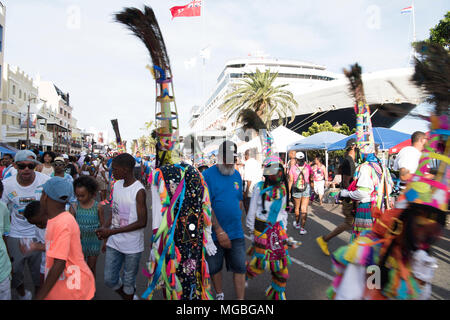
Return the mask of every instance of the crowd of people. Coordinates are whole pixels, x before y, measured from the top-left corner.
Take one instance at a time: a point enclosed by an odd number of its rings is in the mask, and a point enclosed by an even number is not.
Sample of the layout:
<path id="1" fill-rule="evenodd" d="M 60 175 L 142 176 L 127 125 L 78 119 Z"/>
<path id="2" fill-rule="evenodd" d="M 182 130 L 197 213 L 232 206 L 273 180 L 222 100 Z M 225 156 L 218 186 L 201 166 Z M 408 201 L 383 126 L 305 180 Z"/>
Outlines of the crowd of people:
<path id="1" fill-rule="evenodd" d="M 328 242 L 344 231 L 351 232 L 350 246 L 377 228 L 375 208 L 384 209 L 394 207 L 389 197 L 393 184 L 387 168 L 375 157 L 361 156 L 354 138 L 347 141 L 345 159 L 337 169 L 340 177 L 332 179 L 318 156 L 309 164 L 303 151 L 290 152 L 286 163 L 280 158 L 270 157 L 262 163 L 256 159 L 257 153 L 253 150 L 247 150 L 244 155 L 244 161 L 240 161 L 235 142 L 226 141 L 221 145 L 214 164 L 199 157 L 192 165 L 182 162 L 178 165 L 154 167 L 155 161 L 140 155 L 120 154 L 69 156 L 45 152 L 39 157 L 34 151 L 22 150 L 13 157 L 6 153 L 1 161 L 0 204 L 0 230 L 3 236 L 0 242 L 0 299 L 11 299 L 14 291 L 20 300 L 30 300 L 33 295 L 24 285 L 25 263 L 29 268 L 34 286 L 34 299 L 92 299 L 95 293 L 96 265 L 100 252 L 105 254 L 104 284 L 127 300 L 140 299 L 136 293 L 136 280 L 144 247 L 144 229 L 147 224 L 146 186 L 151 189 L 152 209 L 153 248 L 149 259 L 150 265 L 147 276 L 151 278 L 160 273 L 161 256 L 166 253 L 162 245 L 167 239 L 158 238 L 163 219 L 175 221 L 176 231 L 165 230 L 177 248 L 166 262 L 166 298 L 193 299 L 214 299 L 208 280 L 212 281 L 216 300 L 224 300 L 222 273 L 224 261 L 227 271 L 232 272 L 236 299 L 243 300 L 248 281 L 265 271 L 271 271 L 272 281 L 265 294 L 269 299 L 286 299 L 285 288 L 289 277 L 288 268 L 291 263 L 288 249 L 295 246 L 295 240 L 287 234 L 288 215 L 292 214 L 294 227 L 302 235 L 306 234 L 308 210 L 312 194 L 318 195 L 318 204 L 322 205 L 326 187 L 339 187 L 344 221 L 328 234 L 316 238 L 317 244 L 324 254 L 329 255 Z M 398 155 L 396 165 L 405 184 L 417 168 L 421 151 L 428 140 L 425 134 L 417 132 L 412 135 L 412 154 L 420 153 L 412 159 L 407 150 Z M 355 299 L 346 286 L 333 288 L 332 298 Z M 251 246 L 246 248 L 244 233 L 245 226 L 254 236 Z M 334 265 L 342 267 L 345 263 L 339 255 L 331 255 Z M 105 217 L 105 206 L 111 206 L 112 212 L 109 218 Z M 165 286 L 156 281 L 150 291 Z M 182 197 L 183 201 L 177 204 L 172 199 Z M 182 283 L 177 287 L 178 277 L 182 278 Z M 429 165 L 425 171 L 431 176 Z M 437 225 L 443 226 L 440 217 Z M 172 212 L 172 219 L 165 210 Z M 436 231 L 431 238 L 436 239 Z"/>
<path id="2" fill-rule="evenodd" d="M 14 291 L 18 300 L 31 300 L 32 292 L 24 287 L 24 272 L 26 264 L 30 271 L 36 299 L 90 299 L 94 297 L 97 259 L 101 251 L 106 253 L 106 257 L 110 256 L 107 245 L 114 237 L 105 236 L 102 228 L 117 227 L 121 217 L 113 214 L 114 220 L 105 218 L 104 209 L 106 205 L 111 205 L 108 194 L 111 188 L 112 177 L 120 180 L 121 174 L 113 171 L 113 163 L 119 161 L 117 152 L 103 155 L 85 154 L 77 157 L 54 153 L 49 151 L 41 154 L 37 151 L 22 150 L 13 155 L 5 154 L 1 160 L 0 203 L 1 218 L 0 229 L 2 234 L 0 268 L 0 299 L 10 300 Z M 78 279 L 72 278 L 75 287 L 70 287 L 68 291 L 62 280 L 70 278 L 71 273 Z M 146 217 L 144 204 L 141 214 Z M 131 157 L 133 165 L 132 178 L 135 158 Z M 82 283 L 81 287 L 77 289 L 77 284 Z M 116 190 L 121 185 L 117 183 Z"/>

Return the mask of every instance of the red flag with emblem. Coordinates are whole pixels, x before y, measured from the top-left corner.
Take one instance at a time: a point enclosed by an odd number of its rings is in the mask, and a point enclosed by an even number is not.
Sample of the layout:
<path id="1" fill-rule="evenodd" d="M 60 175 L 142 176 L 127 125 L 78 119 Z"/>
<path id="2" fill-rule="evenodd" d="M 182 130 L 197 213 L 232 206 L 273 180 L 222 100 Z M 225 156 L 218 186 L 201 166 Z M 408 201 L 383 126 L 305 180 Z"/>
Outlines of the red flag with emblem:
<path id="1" fill-rule="evenodd" d="M 172 15 L 172 19 L 176 17 L 187 17 L 200 16 L 201 14 L 201 0 L 195 0 L 184 6 L 177 6 L 170 8 L 171 13 Z"/>

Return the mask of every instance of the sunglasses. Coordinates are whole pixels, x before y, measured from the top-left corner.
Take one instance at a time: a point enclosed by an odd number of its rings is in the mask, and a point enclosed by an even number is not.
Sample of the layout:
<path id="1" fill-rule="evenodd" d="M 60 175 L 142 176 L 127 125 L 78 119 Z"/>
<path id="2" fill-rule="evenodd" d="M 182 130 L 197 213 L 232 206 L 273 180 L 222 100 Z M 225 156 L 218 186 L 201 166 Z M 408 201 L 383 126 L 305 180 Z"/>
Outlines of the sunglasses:
<path id="1" fill-rule="evenodd" d="M 25 168 L 30 168 L 28 169 L 34 170 L 36 166 L 37 165 L 33 163 L 25 164 L 21 163 L 17 163 L 17 168 L 20 170 L 25 170 Z"/>
<path id="2" fill-rule="evenodd" d="M 58 162 L 54 162 L 53 165 L 56 166 L 65 166 L 65 163 L 64 162 L 56 161 Z"/>

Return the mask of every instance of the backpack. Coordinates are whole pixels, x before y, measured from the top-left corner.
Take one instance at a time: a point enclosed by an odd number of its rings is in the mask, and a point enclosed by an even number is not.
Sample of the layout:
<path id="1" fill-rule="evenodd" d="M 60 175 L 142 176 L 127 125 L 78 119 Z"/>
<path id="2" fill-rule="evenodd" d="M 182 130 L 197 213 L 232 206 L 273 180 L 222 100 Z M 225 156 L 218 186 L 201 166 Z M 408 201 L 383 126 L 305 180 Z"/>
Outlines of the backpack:
<path id="1" fill-rule="evenodd" d="M 293 193 L 300 193 L 305 191 L 307 187 L 307 183 L 304 176 L 303 171 L 305 169 L 305 165 L 301 170 L 298 177 L 293 189 Z"/>

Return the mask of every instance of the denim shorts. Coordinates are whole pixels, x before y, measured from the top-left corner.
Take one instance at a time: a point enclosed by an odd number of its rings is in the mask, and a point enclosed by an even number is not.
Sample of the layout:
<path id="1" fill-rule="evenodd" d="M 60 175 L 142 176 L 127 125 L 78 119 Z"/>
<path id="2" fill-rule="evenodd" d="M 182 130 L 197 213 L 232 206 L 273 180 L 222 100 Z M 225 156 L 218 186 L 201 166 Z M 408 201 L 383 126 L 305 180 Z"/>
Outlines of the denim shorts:
<path id="1" fill-rule="evenodd" d="M 142 253 L 126 254 L 120 252 L 108 246 L 106 248 L 104 276 L 104 281 L 106 286 L 114 290 L 118 290 L 123 286 L 123 290 L 125 294 L 130 295 L 134 293 L 137 274 L 138 273 L 140 260 Z M 120 272 L 123 266 L 123 274 L 120 278 Z"/>
<path id="2" fill-rule="evenodd" d="M 232 248 L 230 249 L 225 249 L 221 247 L 217 241 L 214 242 L 217 248 L 217 253 L 213 256 L 207 255 L 206 259 L 207 259 L 210 275 L 216 274 L 222 270 L 223 266 L 223 261 L 225 257 L 227 271 L 239 274 L 246 274 L 246 260 L 245 239 L 243 238 L 231 240 Z"/>
<path id="3" fill-rule="evenodd" d="M 307 183 L 306 188 L 303 192 L 297 193 L 293 193 L 292 196 L 293 198 L 297 198 L 298 200 L 298 198 L 307 197 L 309 198 L 311 195 L 311 191 L 310 184 L 308 184 Z"/>
<path id="4" fill-rule="evenodd" d="M 7 243 L 8 249 L 11 255 L 14 259 L 14 262 L 12 264 L 12 276 L 11 285 L 13 289 L 15 289 L 24 283 L 25 265 L 26 263 L 30 271 L 32 280 L 35 286 L 40 286 L 40 277 L 41 263 L 43 256 L 42 252 L 38 251 L 34 251 L 24 255 L 20 249 L 20 245 L 21 239 L 17 238 L 7 237 Z M 38 241 L 34 237 L 33 241 Z"/>

